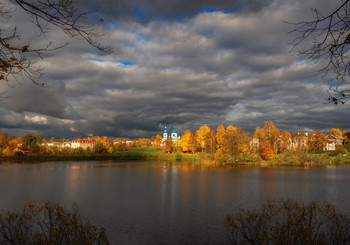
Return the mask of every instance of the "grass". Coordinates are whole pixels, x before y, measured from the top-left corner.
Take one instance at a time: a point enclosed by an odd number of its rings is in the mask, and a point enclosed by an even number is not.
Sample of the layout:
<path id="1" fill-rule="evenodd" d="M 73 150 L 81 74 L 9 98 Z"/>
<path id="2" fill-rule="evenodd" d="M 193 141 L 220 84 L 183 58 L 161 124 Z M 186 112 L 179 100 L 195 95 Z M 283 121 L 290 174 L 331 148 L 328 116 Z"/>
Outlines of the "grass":
<path id="1" fill-rule="evenodd" d="M 315 166 L 338 165 L 350 165 L 350 157 L 343 152 L 338 151 L 328 152 L 323 151 L 315 152 L 303 152 L 299 153 L 287 152 L 275 155 L 271 160 L 262 160 L 258 153 L 248 153 L 235 157 L 226 156 L 223 160 L 214 160 L 213 155 L 201 153 L 190 154 L 177 152 L 178 153 L 166 154 L 161 151 L 154 148 L 133 148 L 128 151 L 118 152 L 110 154 L 96 154 L 92 153 L 74 154 L 44 155 L 20 156 L 1 157 L 0 162 L 17 162 L 21 163 L 26 162 L 66 161 L 82 161 L 117 160 L 167 160 L 190 161 L 196 161 L 206 165 L 243 165 L 278 166 Z"/>
<path id="2" fill-rule="evenodd" d="M 110 160 L 163 160 L 197 160 L 201 159 L 200 155 L 196 154 L 179 154 L 181 153 L 166 154 L 153 148 L 133 148 L 128 151 L 119 152 L 115 152 L 111 154 L 96 154 L 92 153 L 74 154 L 65 154 L 43 155 L 14 156 L 0 157 L 0 162 L 29 162 L 64 161 L 87 161 Z"/>

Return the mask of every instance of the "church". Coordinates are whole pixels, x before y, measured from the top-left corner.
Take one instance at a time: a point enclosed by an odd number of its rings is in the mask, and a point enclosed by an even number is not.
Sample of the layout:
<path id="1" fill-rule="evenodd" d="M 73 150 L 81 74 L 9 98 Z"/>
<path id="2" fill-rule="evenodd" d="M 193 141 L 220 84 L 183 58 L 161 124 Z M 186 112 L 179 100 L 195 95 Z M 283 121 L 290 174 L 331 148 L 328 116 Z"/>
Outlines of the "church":
<path id="1" fill-rule="evenodd" d="M 175 129 L 172 130 L 171 134 L 168 135 L 167 128 L 165 124 L 163 135 L 163 142 L 164 142 L 169 138 L 167 137 L 171 137 L 171 138 L 173 142 L 178 142 L 176 141 L 180 140 L 180 133 L 179 135 Z"/>

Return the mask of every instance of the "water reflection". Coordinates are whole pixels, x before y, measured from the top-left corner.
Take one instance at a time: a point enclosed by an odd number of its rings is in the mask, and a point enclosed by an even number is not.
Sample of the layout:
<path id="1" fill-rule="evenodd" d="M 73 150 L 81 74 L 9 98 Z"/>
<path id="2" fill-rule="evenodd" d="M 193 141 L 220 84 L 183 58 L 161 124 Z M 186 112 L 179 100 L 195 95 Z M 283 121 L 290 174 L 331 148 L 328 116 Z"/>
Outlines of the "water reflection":
<path id="1" fill-rule="evenodd" d="M 56 201 L 68 205 L 76 203 L 95 221 L 106 228 L 112 238 L 112 243 L 133 244 L 159 244 L 207 243 L 211 244 L 224 243 L 222 225 L 224 217 L 240 208 L 258 207 L 268 199 L 281 199 L 290 198 L 300 201 L 327 201 L 334 204 L 343 212 L 350 216 L 350 199 L 348 195 L 348 184 L 350 180 L 350 168 L 344 167 L 311 168 L 233 167 L 226 168 L 201 165 L 190 163 L 164 162 L 121 162 L 105 161 L 103 162 L 64 162 L 21 165 L 0 165 L 0 209 L 19 208 L 29 201 L 36 200 Z"/>

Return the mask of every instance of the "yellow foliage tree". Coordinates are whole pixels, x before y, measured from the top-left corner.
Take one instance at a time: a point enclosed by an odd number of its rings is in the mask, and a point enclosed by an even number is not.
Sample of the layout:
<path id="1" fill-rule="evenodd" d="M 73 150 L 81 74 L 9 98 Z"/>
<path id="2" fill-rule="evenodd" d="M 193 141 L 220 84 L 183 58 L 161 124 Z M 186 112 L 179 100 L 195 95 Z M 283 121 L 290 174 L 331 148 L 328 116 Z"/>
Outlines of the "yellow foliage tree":
<path id="1" fill-rule="evenodd" d="M 223 124 L 221 124 L 217 127 L 216 138 L 216 148 L 219 149 L 223 149 L 224 142 L 225 140 L 226 132 L 224 127 Z"/>
<path id="2" fill-rule="evenodd" d="M 328 134 L 335 135 L 343 137 L 344 132 L 342 131 L 340 127 L 334 127 L 336 128 L 331 128 L 328 133 Z"/>
<path id="3" fill-rule="evenodd" d="M 179 140 L 178 143 L 178 147 L 184 152 L 192 152 L 193 150 L 193 135 L 191 131 L 189 130 L 187 130 L 182 134 L 180 142 Z"/>
<path id="4" fill-rule="evenodd" d="M 269 141 L 271 146 L 272 146 L 275 153 L 277 150 L 276 144 L 278 139 L 280 135 L 280 132 L 273 123 L 272 121 L 268 121 L 264 123 L 264 127 L 262 128 L 257 127 L 255 131 L 253 136 L 256 138 L 258 138 L 260 142 L 262 142 Z"/>
<path id="5" fill-rule="evenodd" d="M 292 140 L 291 135 L 288 131 L 284 130 L 281 130 L 280 132 L 280 136 L 277 143 L 277 147 L 280 152 L 283 152 L 289 149 L 291 149 L 291 144 Z"/>
<path id="6" fill-rule="evenodd" d="M 224 157 L 223 153 L 221 148 L 217 149 L 214 156 L 216 160 L 222 160 Z"/>
<path id="7" fill-rule="evenodd" d="M 308 140 L 308 148 L 311 150 L 320 150 L 324 149 L 327 143 L 327 139 L 326 135 L 321 132 L 323 131 L 317 130 L 314 131 L 309 133 Z"/>
<path id="8" fill-rule="evenodd" d="M 159 148 L 161 144 L 163 141 L 163 140 L 162 136 L 158 134 L 159 135 L 153 136 L 152 136 L 151 140 L 153 145 L 158 148 Z"/>
<path id="9" fill-rule="evenodd" d="M 203 152 L 207 152 L 207 148 L 209 147 L 210 143 L 210 135 L 211 131 L 209 127 L 206 125 L 202 125 L 196 132 L 196 140 L 197 144 L 201 150 Z"/>
<path id="10" fill-rule="evenodd" d="M 241 129 L 242 128 L 230 125 L 229 125 L 226 130 L 224 139 L 223 150 L 224 153 L 227 153 L 232 156 L 237 156 L 242 153 L 246 152 L 248 149 L 248 134 Z"/>

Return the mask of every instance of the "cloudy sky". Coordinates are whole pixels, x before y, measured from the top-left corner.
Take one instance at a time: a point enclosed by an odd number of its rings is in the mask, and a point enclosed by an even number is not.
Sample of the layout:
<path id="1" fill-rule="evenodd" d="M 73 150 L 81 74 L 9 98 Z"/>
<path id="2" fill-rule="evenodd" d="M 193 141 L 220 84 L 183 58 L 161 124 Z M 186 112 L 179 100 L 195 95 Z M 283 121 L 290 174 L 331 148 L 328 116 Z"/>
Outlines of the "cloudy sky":
<path id="1" fill-rule="evenodd" d="M 318 0 L 171 0 L 83 0 L 80 9 L 97 11 L 94 17 L 105 19 L 97 29 L 105 35 L 97 40 L 103 44 L 111 46 L 114 52 L 110 54 L 102 53 L 81 41 L 72 40 L 58 30 L 53 30 L 40 39 L 35 35 L 38 31 L 30 22 L 28 16 L 13 5 L 15 11 L 8 25 L 16 25 L 24 40 L 33 47 L 52 41 L 57 45 L 70 42 L 65 48 L 44 55 L 44 59 L 35 58 L 45 73 L 41 80 L 48 86 L 43 88 L 34 85 L 29 81 L 11 81 L 11 87 L 1 83 L 0 118 L 0 130 L 13 135 L 41 132 L 44 137 L 74 138 L 80 136 L 95 135 L 117 137 L 147 137 L 162 133 L 162 125 L 166 124 L 182 132 L 187 129 L 197 130 L 203 124 L 216 128 L 219 123 L 236 125 L 252 132 L 258 126 L 263 126 L 264 121 L 272 120 L 278 128 L 292 131 L 296 129 L 321 129 L 325 131 L 337 125 L 350 130 L 350 115 L 349 104 L 335 106 L 326 102 L 327 79 L 318 75 L 319 64 L 309 63 L 297 57 L 296 49 L 292 53 L 290 44 L 296 36 L 291 31 L 294 27 L 286 23 L 313 19 L 312 7 L 327 13 L 336 8 L 340 1 Z"/>

